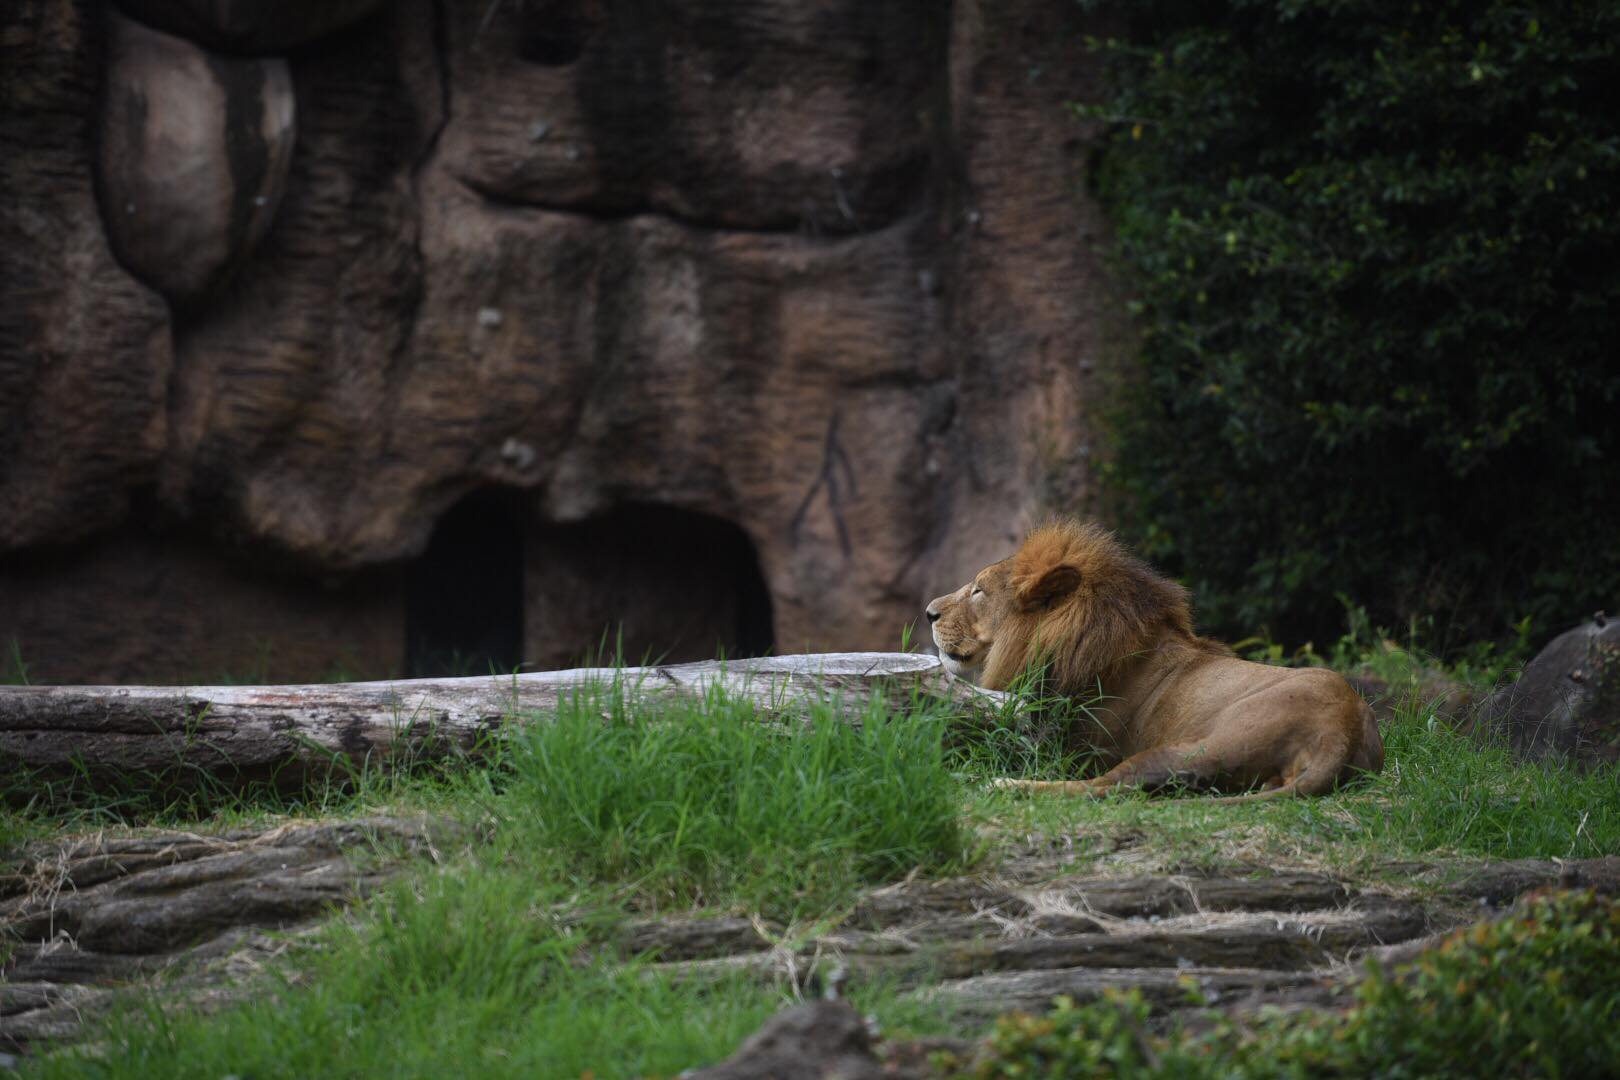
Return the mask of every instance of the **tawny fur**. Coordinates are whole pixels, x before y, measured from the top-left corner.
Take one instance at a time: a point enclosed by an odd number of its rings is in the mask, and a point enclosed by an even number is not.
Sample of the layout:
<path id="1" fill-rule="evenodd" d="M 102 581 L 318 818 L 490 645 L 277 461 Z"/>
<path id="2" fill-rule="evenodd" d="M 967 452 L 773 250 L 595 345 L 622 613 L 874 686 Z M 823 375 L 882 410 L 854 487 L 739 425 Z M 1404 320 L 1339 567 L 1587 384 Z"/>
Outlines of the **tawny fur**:
<path id="1" fill-rule="evenodd" d="M 1381 770 L 1384 750 L 1370 709 L 1339 675 L 1322 669 L 1285 669 L 1238 660 L 1223 646 L 1194 634 L 1187 590 L 1157 574 L 1099 526 L 1063 518 L 1035 528 L 1014 555 L 983 570 L 960 589 L 927 605 L 936 644 L 950 670 L 989 689 L 1002 689 L 1033 664 L 1044 670 L 1044 690 L 1087 700 L 1104 695 L 1091 711 L 1097 722 L 1088 741 L 1114 768 L 1095 781 L 1012 782 L 1032 789 L 1095 793 L 1126 783 L 1157 787 L 1176 782 L 1224 788 L 1263 788 L 1263 794 L 1323 794 L 1359 771 Z"/>

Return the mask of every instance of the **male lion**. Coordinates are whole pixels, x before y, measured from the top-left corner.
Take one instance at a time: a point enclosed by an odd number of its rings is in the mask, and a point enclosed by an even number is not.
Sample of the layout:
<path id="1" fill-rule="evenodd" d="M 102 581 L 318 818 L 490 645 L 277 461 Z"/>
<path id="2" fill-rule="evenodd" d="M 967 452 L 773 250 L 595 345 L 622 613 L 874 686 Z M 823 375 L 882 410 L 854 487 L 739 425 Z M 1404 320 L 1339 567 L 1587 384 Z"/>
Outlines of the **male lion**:
<path id="1" fill-rule="evenodd" d="M 1240 660 L 1224 646 L 1193 634 L 1187 590 L 1157 574 L 1096 525 L 1061 519 L 1034 529 L 1015 554 L 984 569 L 959 590 L 928 603 L 926 611 L 942 661 L 951 673 L 989 689 L 1002 689 L 1031 663 L 1045 663 L 1047 688 L 1072 697 L 1106 696 L 1092 710 L 1098 727 L 1096 748 L 1113 767 L 1092 781 L 1003 781 L 1010 786 L 1094 795 L 1124 784 L 1154 789 L 1176 782 L 1202 787 L 1264 789 L 1242 798 L 1324 794 L 1359 771 L 1376 773 L 1383 767 L 1383 746 L 1372 711 L 1340 675 L 1325 669 L 1286 669 Z"/>

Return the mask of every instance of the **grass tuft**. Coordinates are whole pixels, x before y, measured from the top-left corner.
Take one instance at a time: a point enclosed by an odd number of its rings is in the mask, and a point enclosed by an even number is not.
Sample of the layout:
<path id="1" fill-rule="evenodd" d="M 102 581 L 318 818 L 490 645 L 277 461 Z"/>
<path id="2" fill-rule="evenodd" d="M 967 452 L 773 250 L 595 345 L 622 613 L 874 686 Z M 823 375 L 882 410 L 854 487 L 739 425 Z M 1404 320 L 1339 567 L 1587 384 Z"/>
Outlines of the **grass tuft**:
<path id="1" fill-rule="evenodd" d="M 966 853 L 958 822 L 958 789 L 945 766 L 941 740 L 946 717 L 936 708 L 900 714 L 875 697 L 852 724 L 831 704 L 780 714 L 765 711 L 751 701 L 713 691 L 702 701 L 628 701 L 622 686 L 582 693 L 565 703 L 553 720 L 532 724 L 512 739 L 501 763 L 500 797 L 494 805 L 506 834 L 520 844 L 552 851 L 573 874 L 593 880 L 629 883 L 641 898 L 657 906 L 728 902 L 787 915 L 833 902 L 856 887 L 920 868 L 935 872 L 961 863 Z"/>

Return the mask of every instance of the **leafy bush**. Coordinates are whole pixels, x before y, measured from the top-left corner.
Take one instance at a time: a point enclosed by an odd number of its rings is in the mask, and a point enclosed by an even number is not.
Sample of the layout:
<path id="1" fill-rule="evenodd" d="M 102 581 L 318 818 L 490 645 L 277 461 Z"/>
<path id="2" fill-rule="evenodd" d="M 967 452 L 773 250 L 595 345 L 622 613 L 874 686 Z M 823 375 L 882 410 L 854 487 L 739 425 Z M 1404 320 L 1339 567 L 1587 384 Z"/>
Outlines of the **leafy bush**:
<path id="1" fill-rule="evenodd" d="M 1149 1008 L 1135 991 L 1083 1007 L 1063 998 L 1046 1018 L 1015 1014 L 1001 1019 L 970 1075 L 982 1080 L 1007 1078 L 1141 1076 L 1211 1077 L 1398 1076 L 1611 1076 L 1620 1057 L 1620 971 L 1613 962 L 1620 948 L 1620 903 L 1586 892 L 1534 896 L 1511 918 L 1475 925 L 1392 977 L 1373 968 L 1355 991 L 1355 1004 L 1345 1012 L 1280 1014 L 1246 1026 L 1224 1018 L 1204 1032 L 1152 1033 Z"/>
<path id="2" fill-rule="evenodd" d="M 1140 328 L 1140 370 L 1121 395 L 1111 475 L 1139 546 L 1195 589 L 1203 621 L 1234 637 L 1264 626 L 1285 641 L 1327 640 L 1340 624 L 1342 592 L 1387 625 L 1438 615 L 1436 648 L 1506 634 L 1526 614 L 1542 636 L 1620 597 L 1620 422 L 1620 362 L 1620 116 L 1606 103 L 1620 98 L 1620 5 L 1594 0 L 1387 3 L 1369 0 L 1163 0 L 1123 7 L 1121 38 L 1098 43 L 1111 69 L 1111 97 L 1082 110 L 1114 125 L 1097 173 L 1099 193 L 1116 221 L 1119 256 Z"/>

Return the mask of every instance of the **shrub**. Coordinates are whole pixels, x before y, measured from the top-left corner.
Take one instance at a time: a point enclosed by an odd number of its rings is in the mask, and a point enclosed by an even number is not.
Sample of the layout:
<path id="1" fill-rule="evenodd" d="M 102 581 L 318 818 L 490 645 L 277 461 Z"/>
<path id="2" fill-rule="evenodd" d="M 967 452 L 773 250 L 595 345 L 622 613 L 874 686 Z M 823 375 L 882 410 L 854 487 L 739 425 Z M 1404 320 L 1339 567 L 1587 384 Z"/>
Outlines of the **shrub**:
<path id="1" fill-rule="evenodd" d="M 1151 1033 L 1149 1009 L 1135 991 L 1081 1007 L 1063 998 L 1046 1018 L 1014 1014 L 1001 1019 L 970 1075 L 982 1079 L 1151 1075 L 1184 1077 L 1435 1076 L 1610 1076 L 1620 1058 L 1620 972 L 1613 963 L 1620 946 L 1620 904 L 1587 891 L 1533 897 L 1511 918 L 1478 925 L 1457 935 L 1392 977 L 1373 968 L 1356 989 L 1354 1005 L 1345 1012 L 1280 1014 L 1247 1026 L 1224 1018 L 1204 1032 Z"/>
<path id="2" fill-rule="evenodd" d="M 1111 70 L 1111 96 L 1082 110 L 1113 124 L 1097 173 L 1098 190 L 1117 227 L 1117 254 L 1140 326 L 1140 363 L 1120 399 L 1109 476 L 1142 551 L 1194 586 L 1204 621 L 1235 637 L 1262 626 L 1290 642 L 1328 639 L 1340 624 L 1342 592 L 1385 624 L 1434 615 L 1441 646 L 1505 634 L 1526 614 L 1541 634 L 1620 597 L 1619 365 L 1613 359 L 1620 330 L 1620 116 L 1606 103 L 1620 97 L 1620 5 L 1593 0 L 1388 3 L 1369 0 L 1162 0 L 1126 6 L 1120 38 L 1098 43 Z"/>

